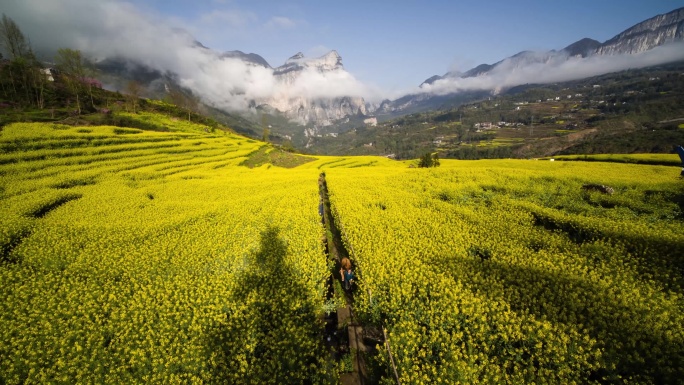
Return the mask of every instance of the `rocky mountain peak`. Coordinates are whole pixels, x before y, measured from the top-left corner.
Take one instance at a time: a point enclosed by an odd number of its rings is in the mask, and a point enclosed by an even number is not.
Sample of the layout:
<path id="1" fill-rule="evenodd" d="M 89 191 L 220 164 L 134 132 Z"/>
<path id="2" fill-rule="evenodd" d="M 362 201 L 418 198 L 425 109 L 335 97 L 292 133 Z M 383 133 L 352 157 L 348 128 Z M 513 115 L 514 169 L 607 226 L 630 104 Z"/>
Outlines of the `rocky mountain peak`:
<path id="1" fill-rule="evenodd" d="M 298 61 L 304 58 L 304 54 L 301 52 L 299 52 L 289 58 L 286 62 L 287 63 L 295 61 Z"/>
<path id="2" fill-rule="evenodd" d="M 573 43 L 562 49 L 562 51 L 566 52 L 569 56 L 576 56 L 587 57 L 591 53 L 595 51 L 601 44 L 600 42 L 593 39 L 588 38 L 584 38 Z"/>
<path id="3" fill-rule="evenodd" d="M 301 52 L 297 53 L 286 61 L 286 65 L 291 64 L 296 64 L 303 67 L 312 67 L 324 70 L 324 69 L 331 70 L 337 69 L 338 67 L 342 67 L 342 59 L 336 50 L 332 50 L 324 55 L 317 58 L 305 58 Z"/>
<path id="4" fill-rule="evenodd" d="M 295 96 L 284 94 L 256 101 L 256 104 L 263 108 L 267 106 L 278 111 L 299 124 L 308 124 L 313 123 L 317 128 L 329 125 L 336 121 L 352 115 L 364 115 L 370 112 L 363 98 L 359 97 L 327 97 L 309 98 L 302 96 Z M 342 59 L 337 51 L 333 50 L 317 58 L 307 58 L 300 52 L 292 56 L 281 66 L 274 68 L 273 73 L 277 81 L 282 85 L 294 85 L 306 71 L 317 71 L 324 76 L 330 72 L 344 72 L 345 70 L 342 65 Z"/>
<path id="5" fill-rule="evenodd" d="M 639 23 L 617 35 L 612 39 L 622 39 L 648 32 L 654 32 L 661 28 L 681 24 L 684 19 L 684 7 L 683 7 L 664 14 L 658 15 Z"/>
<path id="6" fill-rule="evenodd" d="M 227 51 L 219 55 L 222 58 L 226 58 L 239 59 L 243 61 L 254 65 L 261 66 L 268 68 L 272 68 L 269 64 L 264 58 L 257 54 L 253 53 L 245 53 L 239 50 Z"/>
<path id="7" fill-rule="evenodd" d="M 432 84 L 437 81 L 443 79 L 443 77 L 439 75 L 435 75 L 425 80 L 420 86 L 421 87 L 422 87 L 426 84 Z"/>
<path id="8" fill-rule="evenodd" d="M 282 75 L 296 71 L 300 71 L 306 68 L 313 68 L 323 72 L 343 69 L 341 56 L 334 50 L 333 50 L 320 57 L 316 58 L 306 58 L 303 53 L 299 52 L 288 59 L 285 64 L 274 69 L 274 75 Z"/>
<path id="9" fill-rule="evenodd" d="M 671 42 L 684 40 L 684 8 L 680 8 L 673 11 L 653 17 L 635 25 L 605 42 L 596 49 L 596 53 L 601 55 L 632 54 L 643 52 L 651 49 L 657 46 L 663 45 Z"/>
<path id="10" fill-rule="evenodd" d="M 342 65 L 342 58 L 338 53 L 336 50 L 332 50 L 323 56 L 319 58 L 325 65 L 332 67 L 341 67 Z"/>

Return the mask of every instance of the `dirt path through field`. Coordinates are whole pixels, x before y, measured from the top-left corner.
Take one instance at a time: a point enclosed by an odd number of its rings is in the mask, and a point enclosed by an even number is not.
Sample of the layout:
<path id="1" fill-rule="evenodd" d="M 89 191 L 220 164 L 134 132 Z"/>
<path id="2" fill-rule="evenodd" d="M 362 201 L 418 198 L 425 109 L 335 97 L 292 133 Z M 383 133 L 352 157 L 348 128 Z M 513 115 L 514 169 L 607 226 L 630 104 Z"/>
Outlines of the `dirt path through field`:
<path id="1" fill-rule="evenodd" d="M 328 339 L 337 337 L 337 341 L 330 341 L 326 343 L 336 345 L 336 352 L 335 357 L 338 361 L 350 356 L 352 363 L 352 371 L 344 373 L 340 376 L 340 384 L 345 385 L 368 384 L 366 366 L 362 353 L 367 350 L 363 342 L 363 325 L 359 325 L 353 311 L 353 294 L 344 292 L 347 303 L 346 307 L 339 309 L 331 316 L 335 317 L 326 323 L 326 334 Z M 321 174 L 319 178 L 319 185 L 320 197 L 319 212 L 326 230 L 326 236 L 324 240 L 329 259 L 334 262 L 334 266 L 329 283 L 329 296 L 335 295 L 334 288 L 341 290 L 341 285 L 334 285 L 335 280 L 340 281 L 340 276 L 339 272 L 341 259 L 349 255 L 343 244 L 341 235 L 331 211 L 325 174 Z"/>

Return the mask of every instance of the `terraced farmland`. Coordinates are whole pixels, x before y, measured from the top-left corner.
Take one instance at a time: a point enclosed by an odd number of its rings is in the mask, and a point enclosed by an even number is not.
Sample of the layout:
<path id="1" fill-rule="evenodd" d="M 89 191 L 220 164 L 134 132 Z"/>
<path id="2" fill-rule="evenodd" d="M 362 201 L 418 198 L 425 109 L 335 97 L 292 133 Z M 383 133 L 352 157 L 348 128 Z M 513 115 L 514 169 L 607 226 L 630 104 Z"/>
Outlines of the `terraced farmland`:
<path id="1" fill-rule="evenodd" d="M 0 162 L 2 229 L 2 265 L 0 269 L 0 378 L 5 382 L 187 383 L 216 382 L 288 383 L 316 379 L 319 383 L 335 376 L 334 368 L 326 361 L 320 337 L 325 281 L 329 270 L 320 240 L 322 231 L 316 209 L 318 203 L 317 170 L 250 169 L 237 166 L 265 144 L 229 134 L 204 132 L 204 126 L 168 133 L 106 127 L 74 127 L 39 124 L 16 124 L 4 127 L 0 141 L 3 153 Z"/>

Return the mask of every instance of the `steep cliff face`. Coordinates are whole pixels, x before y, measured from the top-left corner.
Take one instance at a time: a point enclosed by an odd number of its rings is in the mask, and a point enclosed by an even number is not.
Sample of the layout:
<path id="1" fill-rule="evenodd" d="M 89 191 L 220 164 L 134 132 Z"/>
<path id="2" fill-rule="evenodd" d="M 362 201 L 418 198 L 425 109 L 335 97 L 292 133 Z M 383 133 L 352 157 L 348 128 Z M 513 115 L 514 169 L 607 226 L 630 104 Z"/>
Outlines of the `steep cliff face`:
<path id="1" fill-rule="evenodd" d="M 351 115 L 367 115 L 367 110 L 363 98 L 357 97 L 339 97 L 341 98 L 310 100 L 308 106 L 304 105 L 299 108 L 297 112 L 297 119 L 301 122 L 317 122 L 318 125 L 324 126 L 332 124 L 334 121 L 339 120 Z"/>
<path id="2" fill-rule="evenodd" d="M 680 41 L 684 39 L 684 7 L 665 14 L 659 15 L 638 24 L 626 30 L 607 41 L 596 49 L 596 54 L 603 55 L 628 54 L 633 54 L 643 52 L 664 44 L 676 41 Z"/>
<path id="3" fill-rule="evenodd" d="M 305 58 L 302 53 L 298 53 L 287 60 L 282 66 L 273 69 L 274 79 L 279 83 L 281 92 L 266 99 L 255 101 L 259 105 L 266 105 L 276 109 L 292 120 L 300 124 L 313 124 L 317 126 L 324 126 L 331 125 L 335 121 L 351 115 L 366 115 L 369 111 L 369 107 L 362 97 L 339 96 L 335 97 L 326 97 L 315 94 L 315 89 L 312 95 L 302 95 L 301 85 L 306 82 L 303 77 L 331 77 L 348 75 L 342 64 L 342 57 L 334 50 L 318 58 Z"/>
<path id="4" fill-rule="evenodd" d="M 321 98 L 312 99 L 303 97 L 289 97 L 279 99 L 273 98 L 268 100 L 260 105 L 267 105 L 285 114 L 289 119 L 302 125 L 313 124 L 317 126 L 327 126 L 332 124 L 336 121 L 351 115 L 366 115 L 368 111 L 363 98 L 357 97 Z"/>

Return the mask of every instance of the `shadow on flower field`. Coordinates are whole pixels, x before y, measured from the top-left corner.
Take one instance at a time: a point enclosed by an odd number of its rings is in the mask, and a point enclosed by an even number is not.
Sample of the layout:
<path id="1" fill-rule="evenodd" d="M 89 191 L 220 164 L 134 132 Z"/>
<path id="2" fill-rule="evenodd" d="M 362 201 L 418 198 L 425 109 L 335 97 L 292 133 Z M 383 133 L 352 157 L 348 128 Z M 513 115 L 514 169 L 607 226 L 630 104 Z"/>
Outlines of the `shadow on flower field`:
<path id="1" fill-rule="evenodd" d="M 225 323 L 212 333 L 210 345 L 217 358 L 214 363 L 212 380 L 222 383 L 260 384 L 265 383 L 326 383 L 326 363 L 321 361 L 325 356 L 321 334 L 323 325 L 309 291 L 300 278 L 297 271 L 286 262 L 288 250 L 287 244 L 280 236 L 280 230 L 275 227 L 270 227 L 261 233 L 260 248 L 246 257 L 243 269 L 236 274 L 236 285 L 231 297 L 225 301 L 239 305 L 226 313 Z"/>
<path id="2" fill-rule="evenodd" d="M 515 312 L 530 314 L 539 319 L 545 319 L 589 335 L 598 342 L 597 347 L 603 350 L 601 368 L 591 374 L 590 379 L 619 383 L 619 375 L 623 378 L 645 374 L 659 383 L 675 383 L 684 376 L 684 350 L 677 335 L 678 323 L 676 300 L 669 302 L 658 293 L 645 290 L 641 292 L 617 282 L 597 281 L 556 271 L 545 270 L 497 261 L 493 258 L 485 261 L 477 259 L 464 259 L 457 261 L 458 267 L 454 270 L 475 277 L 487 277 L 486 282 L 478 282 L 473 278 L 474 285 L 471 289 L 492 298 L 505 300 Z"/>

